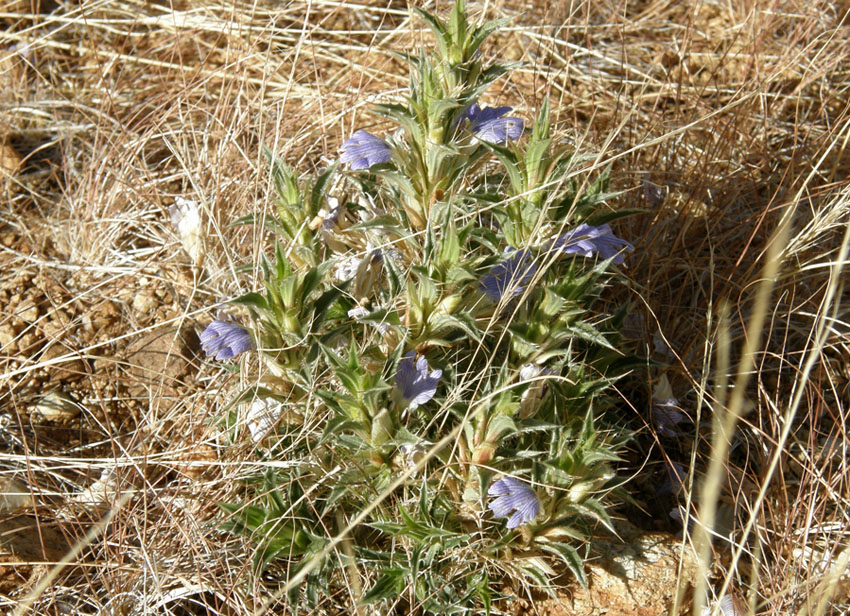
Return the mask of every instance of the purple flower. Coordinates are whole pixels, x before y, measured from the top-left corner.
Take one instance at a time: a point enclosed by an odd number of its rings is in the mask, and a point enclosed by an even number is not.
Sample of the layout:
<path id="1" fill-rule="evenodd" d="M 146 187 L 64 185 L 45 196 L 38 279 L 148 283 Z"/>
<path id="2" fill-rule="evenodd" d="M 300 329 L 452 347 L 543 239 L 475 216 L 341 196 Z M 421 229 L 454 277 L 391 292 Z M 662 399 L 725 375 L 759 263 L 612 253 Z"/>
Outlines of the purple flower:
<path id="1" fill-rule="evenodd" d="M 490 503 L 489 508 L 497 517 L 504 517 L 511 516 L 507 523 L 507 528 L 512 529 L 531 521 L 540 513 L 540 502 L 534 490 L 523 482 L 510 476 L 506 476 L 492 484 L 488 491 L 488 495 L 497 497 Z"/>
<path id="2" fill-rule="evenodd" d="M 506 292 L 510 292 L 510 298 L 512 299 L 520 295 L 524 290 L 524 286 L 536 272 L 537 268 L 533 262 L 529 262 L 530 252 L 526 250 L 517 251 L 511 248 L 512 256 L 501 264 L 495 266 L 480 280 L 480 287 L 486 295 L 496 302 L 500 301 Z"/>
<path id="3" fill-rule="evenodd" d="M 679 434 L 678 425 L 686 420 L 686 416 L 678 408 L 679 401 L 674 398 L 670 398 L 663 400 L 652 398 L 652 416 L 653 422 L 659 435 L 670 438 L 674 438 Z"/>
<path id="4" fill-rule="evenodd" d="M 248 330 L 232 322 L 215 320 L 201 333 L 200 338 L 203 351 L 209 356 L 213 356 L 218 360 L 227 360 L 254 348 L 254 342 Z"/>
<path id="5" fill-rule="evenodd" d="M 385 141 L 363 130 L 358 130 L 348 140 L 343 143 L 341 148 L 342 154 L 340 161 L 349 163 L 350 169 L 355 170 L 367 169 L 376 164 L 385 163 L 391 159 L 391 148 Z"/>
<path id="6" fill-rule="evenodd" d="M 613 262 L 621 265 L 624 261 L 623 251 L 633 251 L 635 247 L 627 241 L 615 236 L 608 224 L 596 227 L 583 223 L 574 229 L 558 237 L 552 246 L 553 250 L 559 250 L 568 254 L 576 254 L 586 257 L 590 257 L 597 251 L 603 259 L 613 258 Z"/>
<path id="7" fill-rule="evenodd" d="M 458 121 L 458 126 L 468 119 L 470 129 L 480 140 L 492 143 L 504 143 L 510 140 L 518 140 L 523 131 L 524 121 L 517 117 L 501 117 L 513 109 L 508 106 L 504 106 L 495 108 L 489 107 L 482 109 L 477 104 L 473 103 L 465 109 Z"/>
<path id="8" fill-rule="evenodd" d="M 416 351 L 409 351 L 403 358 L 399 364 L 395 379 L 396 386 L 400 392 L 402 397 L 407 403 L 408 408 L 415 409 L 432 399 L 436 392 L 437 384 L 442 375 L 442 370 L 429 371 L 429 367 L 425 357 L 421 356 L 416 360 Z"/>

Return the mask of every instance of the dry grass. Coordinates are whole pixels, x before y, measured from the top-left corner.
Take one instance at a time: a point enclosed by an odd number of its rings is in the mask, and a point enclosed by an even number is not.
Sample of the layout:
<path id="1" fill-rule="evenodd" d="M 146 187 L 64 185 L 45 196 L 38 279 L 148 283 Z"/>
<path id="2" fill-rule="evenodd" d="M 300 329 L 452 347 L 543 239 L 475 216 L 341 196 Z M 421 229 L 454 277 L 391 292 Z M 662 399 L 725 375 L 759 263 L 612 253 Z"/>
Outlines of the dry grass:
<path id="1" fill-rule="evenodd" d="M 218 301 L 249 289 L 252 282 L 235 271 L 265 248 L 260 232 L 227 227 L 236 217 L 271 207 L 269 177 L 260 149 L 265 144 L 305 173 L 336 155 L 342 136 L 375 121 L 364 112 L 377 97 L 403 94 L 407 74 L 387 52 L 430 41 L 403 3 L 274 2 L 6 1 L 0 4 L 0 142 L 20 155 L 4 154 L 0 285 L 3 376 L 0 471 L 25 489 L 39 524 L 57 526 L 84 550 L 46 586 L 45 567 L 5 567 L 2 603 L 7 609 L 29 595 L 35 613 L 249 614 L 277 587 L 250 576 L 250 545 L 216 530 L 217 503 L 238 497 L 239 479 L 258 469 L 250 445 L 213 424 L 236 382 L 186 350 L 179 366 L 140 375 L 149 357 L 132 346 L 166 326 L 166 340 L 188 337 Z M 850 27 L 846 8 L 835 2 L 590 2 L 526 4 L 497 0 L 486 3 L 487 17 L 511 17 L 511 26 L 492 41 L 489 52 L 528 63 L 487 95 L 531 119 L 543 96 L 551 96 L 559 133 L 597 153 L 599 167 L 612 163 L 616 187 L 625 190 L 614 206 L 644 209 L 619 228 L 637 247 L 628 270 L 646 353 L 671 365 L 634 379 L 646 398 L 663 372 L 690 415 L 729 417 L 738 426 L 729 451 L 713 449 L 707 429 L 680 451 L 661 454 L 692 461 L 697 485 L 710 468 L 716 487 L 706 498 L 731 514 L 727 540 L 715 541 L 709 574 L 716 590 L 725 579 L 762 614 L 825 614 L 849 609 L 850 584 L 840 578 L 850 556 L 847 415 L 850 404 L 850 291 L 842 285 L 850 210 Z M 168 208 L 179 195 L 202 204 L 206 257 L 193 268 L 169 222 Z M 37 418 L 34 400 L 47 387 L 76 395 L 84 411 L 64 424 Z M 105 495 L 97 508 L 83 497 L 99 488 Z M 160 359 L 178 352 L 168 345 L 155 347 Z"/>

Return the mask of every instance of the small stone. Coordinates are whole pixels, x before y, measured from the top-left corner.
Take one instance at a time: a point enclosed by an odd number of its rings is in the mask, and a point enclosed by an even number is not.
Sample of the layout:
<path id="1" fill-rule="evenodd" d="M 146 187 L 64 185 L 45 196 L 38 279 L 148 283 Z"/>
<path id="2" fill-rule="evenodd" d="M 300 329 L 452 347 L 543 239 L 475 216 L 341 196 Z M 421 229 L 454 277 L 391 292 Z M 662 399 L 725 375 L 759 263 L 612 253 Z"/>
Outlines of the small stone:
<path id="1" fill-rule="evenodd" d="M 99 357 L 93 361 L 93 372 L 99 376 L 107 376 L 113 371 L 116 365 L 116 361 L 114 358 L 106 357 Z"/>
<path id="2" fill-rule="evenodd" d="M 70 394 L 60 391 L 55 391 L 49 393 L 42 397 L 35 407 L 35 412 L 42 418 L 47 421 L 64 422 L 71 420 L 78 416 L 82 410 L 80 405 Z"/>
<path id="3" fill-rule="evenodd" d="M 61 309 L 55 309 L 49 313 L 40 325 L 43 334 L 49 339 L 57 339 L 67 334 L 71 320 L 67 313 Z"/>
<path id="4" fill-rule="evenodd" d="M 90 507 L 98 507 L 103 505 L 107 505 L 115 498 L 117 490 L 115 467 L 104 469 L 101 473 L 100 478 L 84 489 L 72 497 L 72 500 L 80 504 Z"/>
<path id="5" fill-rule="evenodd" d="M 4 354 L 12 354 L 18 350 L 16 338 L 19 330 L 12 323 L 8 322 L 0 325 L 0 347 L 3 351 Z"/>
<path id="6" fill-rule="evenodd" d="M 39 307 L 33 303 L 27 301 L 24 306 L 18 308 L 17 312 L 17 316 L 24 321 L 29 323 L 33 323 L 38 320 L 40 313 Z"/>
<path id="7" fill-rule="evenodd" d="M 94 331 L 98 333 L 103 332 L 117 320 L 117 315 L 111 310 L 106 308 L 106 306 L 112 307 L 111 303 L 106 305 L 97 312 L 91 320 L 91 326 Z"/>
<path id="8" fill-rule="evenodd" d="M 148 289 L 144 289 L 135 295 L 132 302 L 133 310 L 140 315 L 145 316 L 152 316 L 157 307 L 158 303 L 155 293 Z"/>
<path id="9" fill-rule="evenodd" d="M 121 366 L 128 378 L 126 382 L 129 395 L 138 399 L 147 400 L 151 389 L 158 391 L 160 395 L 156 402 L 163 408 L 169 408 L 179 401 L 185 386 L 184 377 L 192 371 L 191 357 L 186 340 L 191 334 L 187 327 L 180 331 L 165 327 L 147 332 L 129 344 L 126 350 L 127 355 Z"/>
<path id="10" fill-rule="evenodd" d="M 84 361 L 71 355 L 72 351 L 57 343 L 52 343 L 44 352 L 39 359 L 39 363 L 48 364 L 45 369 L 46 375 L 58 381 L 67 381 L 76 380 L 87 374 Z M 48 363 L 59 358 L 62 357 L 66 359 L 53 364 Z"/>
<path id="11" fill-rule="evenodd" d="M 21 352 L 28 350 L 32 350 L 32 347 L 36 346 L 41 340 L 37 333 L 35 331 L 29 330 L 22 335 L 19 339 L 17 344 L 18 348 Z"/>
<path id="12" fill-rule="evenodd" d="M 0 513 L 8 513 L 31 506 L 32 502 L 30 492 L 24 484 L 13 478 L 6 477 L 0 479 Z"/>
<path id="13" fill-rule="evenodd" d="M 20 168 L 23 160 L 18 152 L 8 144 L 2 143 L 0 146 L 0 177 L 7 178 L 14 176 Z"/>

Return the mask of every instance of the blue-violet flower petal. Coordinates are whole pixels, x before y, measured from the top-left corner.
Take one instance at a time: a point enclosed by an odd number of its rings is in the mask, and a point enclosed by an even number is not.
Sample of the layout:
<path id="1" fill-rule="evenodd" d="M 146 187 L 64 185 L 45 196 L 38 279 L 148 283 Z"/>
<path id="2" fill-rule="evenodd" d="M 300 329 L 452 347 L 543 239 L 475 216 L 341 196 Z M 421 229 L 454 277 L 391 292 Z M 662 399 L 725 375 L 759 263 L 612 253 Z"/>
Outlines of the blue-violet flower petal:
<path id="1" fill-rule="evenodd" d="M 517 297 L 523 292 L 527 283 L 532 277 L 537 269 L 536 265 L 530 261 L 530 251 L 526 250 L 514 251 L 511 257 L 501 264 L 495 266 L 480 280 L 480 287 L 485 294 L 494 301 L 499 302 L 506 293 L 510 292 L 510 299 Z"/>
<path id="2" fill-rule="evenodd" d="M 200 334 L 201 347 L 207 356 L 213 356 L 217 360 L 227 360 L 254 348 L 254 343 L 250 331 L 232 322 L 215 320 Z"/>
<path id="3" fill-rule="evenodd" d="M 367 169 L 374 165 L 388 162 L 391 158 L 391 146 L 383 140 L 363 130 L 358 130 L 347 140 L 343 143 L 341 148 L 342 154 L 339 160 L 349 164 L 351 170 L 360 170 Z"/>
<path id="4" fill-rule="evenodd" d="M 488 495 L 497 497 L 490 503 L 489 507 L 496 517 L 510 517 L 506 525 L 510 530 L 526 523 L 533 521 L 540 511 L 540 502 L 534 490 L 523 482 L 513 477 L 506 476 L 492 484 L 488 491 Z"/>
<path id="5" fill-rule="evenodd" d="M 429 367 L 425 356 L 420 356 L 417 360 L 415 351 L 409 351 L 399 363 L 395 379 L 396 386 L 407 403 L 407 407 L 413 410 L 431 400 L 435 395 L 438 382 L 442 375 L 442 370 L 429 371 Z"/>
<path id="6" fill-rule="evenodd" d="M 670 438 L 675 438 L 679 433 L 678 425 L 686 420 L 685 414 L 680 411 L 678 406 L 679 402 L 674 398 L 659 400 L 653 397 L 652 402 L 652 416 L 653 422 L 659 435 Z"/>
<path id="7" fill-rule="evenodd" d="M 558 237 L 553 244 L 552 248 L 568 254 L 576 254 L 586 257 L 592 256 L 596 252 L 604 259 L 613 258 L 613 263 L 620 264 L 624 262 L 624 251 L 634 251 L 633 245 L 627 241 L 615 236 L 608 224 L 597 227 L 583 223 L 577 227 Z"/>
<path id="8" fill-rule="evenodd" d="M 458 120 L 458 124 L 469 121 L 469 129 L 478 139 L 491 143 L 504 143 L 508 141 L 517 140 L 522 134 L 524 127 L 524 121 L 517 117 L 502 117 L 513 109 L 508 106 L 494 108 L 490 107 L 480 108 L 475 102 L 465 109 Z"/>

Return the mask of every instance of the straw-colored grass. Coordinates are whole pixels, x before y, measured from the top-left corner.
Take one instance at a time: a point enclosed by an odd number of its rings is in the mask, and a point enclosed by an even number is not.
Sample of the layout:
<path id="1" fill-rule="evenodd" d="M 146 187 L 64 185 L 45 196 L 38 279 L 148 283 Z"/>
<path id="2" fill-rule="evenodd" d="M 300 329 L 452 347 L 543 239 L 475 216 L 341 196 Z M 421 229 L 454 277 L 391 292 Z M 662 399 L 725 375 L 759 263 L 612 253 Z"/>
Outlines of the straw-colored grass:
<path id="1" fill-rule="evenodd" d="M 211 319 L 217 303 L 251 289 L 253 281 L 235 270 L 257 260 L 268 238 L 255 228 L 227 226 L 245 213 L 272 210 L 269 174 L 261 150 L 266 145 L 301 172 L 312 172 L 336 157 L 342 138 L 377 121 L 365 112 L 372 102 L 402 96 L 408 76 L 390 54 L 432 41 L 403 2 L 253 2 L 105 0 L 0 2 L 0 145 L 4 146 L 0 222 L 1 479 L 14 479 L 38 524 L 57 526 L 78 549 L 64 566 L 8 565 L 0 584 L 2 609 L 35 614 L 252 614 L 278 592 L 287 572 L 272 568 L 265 579 L 250 576 L 251 544 L 220 531 L 218 502 L 239 499 L 242 479 L 259 466 L 244 432 L 236 441 L 217 423 L 238 380 L 190 351 L 172 343 Z M 630 291 L 609 301 L 630 300 L 640 325 L 639 350 L 669 365 L 634 377 L 622 391 L 630 423 L 645 426 L 634 456 L 651 455 L 640 490 L 663 474 L 661 459 L 685 460 L 696 531 L 681 548 L 703 554 L 710 591 L 728 585 L 738 594 L 744 614 L 839 614 L 849 609 L 850 507 L 847 418 L 850 401 L 850 290 L 844 287 L 850 213 L 850 16 L 842 2 L 620 2 L 526 3 L 496 0 L 471 6 L 473 13 L 512 19 L 485 52 L 526 64 L 487 93 L 489 102 L 511 105 L 530 122 L 544 96 L 550 96 L 558 134 L 596 155 L 597 168 L 612 165 L 614 187 L 624 191 L 611 206 L 644 210 L 619 224 L 618 233 L 637 245 L 629 261 Z M 674 453 L 652 438 L 646 400 L 664 374 L 692 420 L 703 420 L 697 439 Z M 178 195 L 200 203 L 206 256 L 194 267 L 169 220 L 168 210 Z M 34 411 L 39 395 L 56 389 L 75 396 L 83 412 L 63 423 L 40 418 Z M 720 511 L 731 512 L 730 523 L 708 549 L 700 531 Z M 167 344 L 154 347 L 159 364 L 137 342 L 164 331 Z M 327 603 L 354 605 L 359 579 L 348 595 Z"/>

